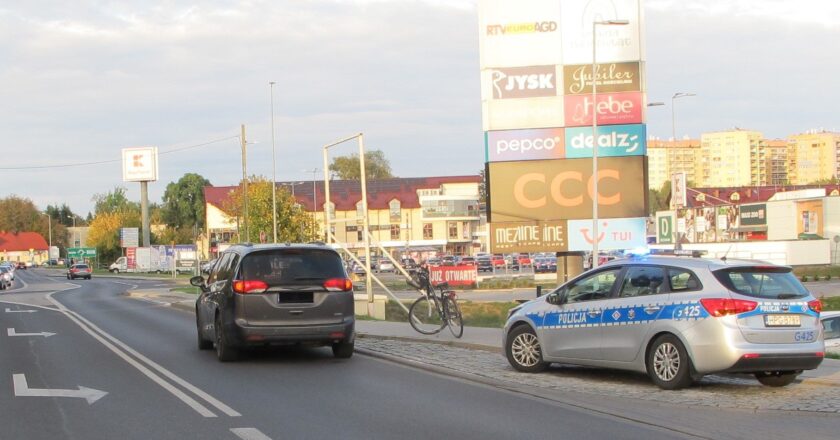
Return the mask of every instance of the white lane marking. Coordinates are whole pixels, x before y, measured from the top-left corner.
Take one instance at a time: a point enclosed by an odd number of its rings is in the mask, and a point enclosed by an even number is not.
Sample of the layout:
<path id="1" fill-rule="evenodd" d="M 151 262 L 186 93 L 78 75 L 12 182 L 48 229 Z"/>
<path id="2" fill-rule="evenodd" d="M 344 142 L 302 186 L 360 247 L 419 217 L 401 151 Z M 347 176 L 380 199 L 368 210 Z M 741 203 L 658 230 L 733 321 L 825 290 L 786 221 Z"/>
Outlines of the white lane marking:
<path id="1" fill-rule="evenodd" d="M 204 417 L 216 417 L 216 414 L 179 389 L 164 380 L 148 368 L 129 356 L 99 335 L 81 321 L 82 318 L 65 307 L 52 297 L 52 292 L 45 297 L 57 306 L 62 313 L 86 332 L 118 356 L 150 379 L 182 401 Z M 120 342 L 100 329 L 96 328 L 100 333 L 120 344 L 125 345 Z"/>
<path id="2" fill-rule="evenodd" d="M 17 397 L 56 397 L 83 398 L 88 402 L 89 406 L 109 393 L 106 392 L 81 386 L 78 386 L 78 390 L 66 389 L 39 389 L 29 388 L 24 374 L 13 374 L 14 395 Z"/>
<path id="3" fill-rule="evenodd" d="M 47 332 L 33 333 L 17 333 L 14 328 L 7 328 L 7 332 L 8 336 L 12 336 L 27 337 L 36 336 L 49 337 L 55 335 L 56 333 Z"/>
<path id="4" fill-rule="evenodd" d="M 132 297 L 132 299 L 138 300 L 157 305 L 162 306 L 168 306 L 171 305 L 167 302 L 159 301 L 144 297 Z"/>
<path id="5" fill-rule="evenodd" d="M 34 313 L 38 311 L 36 310 L 13 310 L 9 308 L 6 308 L 5 311 L 7 313 Z"/>
<path id="6" fill-rule="evenodd" d="M 244 440 L 271 440 L 271 438 L 267 436 L 255 428 L 231 428 L 230 431 L 241 439 Z"/>
<path id="7" fill-rule="evenodd" d="M 111 282 L 123 285 L 131 286 L 135 286 L 135 287 L 137 286 L 131 283 L 127 283 L 119 281 L 111 280 L 110 280 Z"/>

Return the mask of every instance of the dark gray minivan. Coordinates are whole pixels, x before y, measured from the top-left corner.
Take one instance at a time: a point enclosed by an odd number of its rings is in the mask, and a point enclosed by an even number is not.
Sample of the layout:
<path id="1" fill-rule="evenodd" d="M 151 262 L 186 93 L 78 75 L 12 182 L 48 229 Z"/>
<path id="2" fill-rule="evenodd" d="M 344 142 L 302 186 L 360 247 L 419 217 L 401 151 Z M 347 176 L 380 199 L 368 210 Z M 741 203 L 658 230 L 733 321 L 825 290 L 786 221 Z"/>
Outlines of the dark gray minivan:
<path id="1" fill-rule="evenodd" d="M 202 351 L 215 348 L 220 362 L 237 360 L 242 349 L 249 347 L 280 344 L 330 345 L 336 358 L 350 358 L 354 349 L 354 301 L 352 283 L 347 274 L 339 254 L 333 248 L 316 244 L 284 244 L 254 245 L 247 244 L 233 246 L 220 255 L 206 280 L 198 275 L 189 281 L 202 291 L 196 303 L 198 346 Z"/>

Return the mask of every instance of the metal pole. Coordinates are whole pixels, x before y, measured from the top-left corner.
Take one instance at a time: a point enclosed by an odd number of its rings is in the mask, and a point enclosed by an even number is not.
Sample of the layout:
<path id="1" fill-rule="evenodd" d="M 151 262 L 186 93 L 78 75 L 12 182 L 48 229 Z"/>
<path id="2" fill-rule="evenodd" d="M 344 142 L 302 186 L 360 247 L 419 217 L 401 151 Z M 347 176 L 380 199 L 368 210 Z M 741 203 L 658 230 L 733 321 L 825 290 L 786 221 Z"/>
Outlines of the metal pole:
<path id="1" fill-rule="evenodd" d="M 243 228 L 245 232 L 245 239 L 241 240 L 241 231 L 240 234 L 240 240 L 244 242 L 249 242 L 250 240 L 248 221 L 248 192 L 247 169 L 247 146 L 245 134 L 245 127 L 243 123 L 241 126 L 241 134 L 242 166 L 242 170 L 243 202 Z"/>
<path id="2" fill-rule="evenodd" d="M 675 126 L 675 115 L 674 102 L 676 97 L 676 93 L 671 99 L 671 103 L 672 125 L 672 139 L 675 143 L 676 141 Z"/>
<path id="3" fill-rule="evenodd" d="M 371 261 L 369 229 L 368 206 L 366 183 L 365 152 L 363 134 L 359 134 L 358 140 L 359 144 L 360 170 L 363 211 L 364 242 L 366 257 L 365 266 L 366 264 L 366 291 L 368 298 L 368 303 L 372 304 L 374 301 L 372 286 L 371 269 Z"/>
<path id="4" fill-rule="evenodd" d="M 142 237 L 143 247 L 150 247 L 150 222 L 149 217 L 148 194 L 148 181 L 141 181 L 141 219 L 143 232 L 142 233 Z"/>
<path id="5" fill-rule="evenodd" d="M 273 243 L 277 243 L 277 215 L 276 211 L 277 207 L 276 198 L 276 158 L 275 141 L 274 112 L 273 87 L 276 82 L 272 81 L 270 82 L 271 106 L 271 120 L 272 142 L 272 212 L 273 224 L 272 222 L 273 230 Z"/>
<path id="6" fill-rule="evenodd" d="M 323 161 L 324 183 L 325 200 L 324 204 L 325 228 L 326 243 L 331 244 L 331 221 L 329 209 L 330 201 L 330 192 L 328 170 L 328 151 L 329 146 L 323 146 Z M 314 177 L 314 170 L 313 175 Z"/>
<path id="7" fill-rule="evenodd" d="M 596 92 L 597 88 L 596 73 L 597 68 L 596 57 L 596 30 L 598 22 L 593 20 L 592 31 L 593 40 L 592 45 L 592 126 L 593 139 L 592 152 L 592 178 L 593 182 L 592 207 L 592 235 L 593 239 L 592 260 L 591 268 L 594 269 L 598 267 L 599 254 L 598 245 L 598 239 L 599 235 L 598 228 L 598 198 L 599 194 L 598 189 L 598 152 L 597 119 L 597 96 Z"/>

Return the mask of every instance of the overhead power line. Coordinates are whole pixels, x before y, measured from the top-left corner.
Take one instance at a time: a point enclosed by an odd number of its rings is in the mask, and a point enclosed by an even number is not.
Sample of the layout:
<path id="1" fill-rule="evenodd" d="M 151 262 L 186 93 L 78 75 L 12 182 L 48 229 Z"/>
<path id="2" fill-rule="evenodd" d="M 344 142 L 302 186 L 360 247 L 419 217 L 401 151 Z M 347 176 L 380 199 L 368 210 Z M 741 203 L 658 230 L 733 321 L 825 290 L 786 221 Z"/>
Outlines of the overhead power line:
<path id="1" fill-rule="evenodd" d="M 45 165 L 22 166 L 16 167 L 0 167 L 0 170 L 9 171 L 24 170 L 47 169 L 67 168 L 105 164 L 112 163 L 117 163 L 121 161 L 121 159 L 111 159 L 113 160 L 108 160 L 73 163 L 67 164 Z M 234 139 L 238 139 L 239 135 L 235 135 L 226 138 L 222 138 L 188 146 L 171 148 L 159 153 L 161 155 L 169 154 L 202 147 L 221 142 Z"/>

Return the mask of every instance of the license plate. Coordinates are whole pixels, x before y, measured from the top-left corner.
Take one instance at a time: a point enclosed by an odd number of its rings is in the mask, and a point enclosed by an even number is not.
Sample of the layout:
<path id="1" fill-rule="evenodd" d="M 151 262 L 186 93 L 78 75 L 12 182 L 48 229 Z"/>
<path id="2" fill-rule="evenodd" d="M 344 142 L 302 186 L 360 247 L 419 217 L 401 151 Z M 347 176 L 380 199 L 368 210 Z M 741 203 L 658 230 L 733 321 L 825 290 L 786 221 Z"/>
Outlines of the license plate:
<path id="1" fill-rule="evenodd" d="M 765 327 L 797 327 L 801 326 L 800 316 L 795 314 L 791 314 L 787 315 L 765 315 Z"/>

